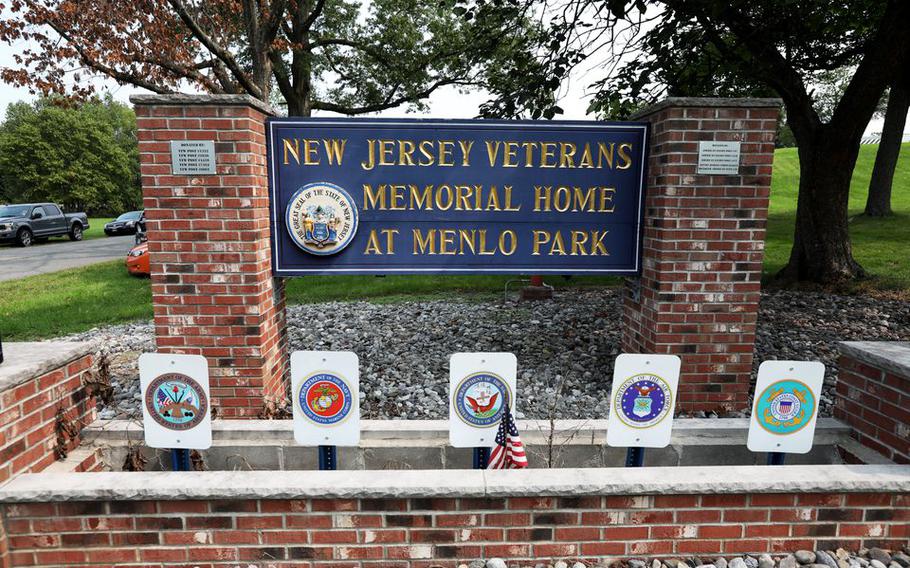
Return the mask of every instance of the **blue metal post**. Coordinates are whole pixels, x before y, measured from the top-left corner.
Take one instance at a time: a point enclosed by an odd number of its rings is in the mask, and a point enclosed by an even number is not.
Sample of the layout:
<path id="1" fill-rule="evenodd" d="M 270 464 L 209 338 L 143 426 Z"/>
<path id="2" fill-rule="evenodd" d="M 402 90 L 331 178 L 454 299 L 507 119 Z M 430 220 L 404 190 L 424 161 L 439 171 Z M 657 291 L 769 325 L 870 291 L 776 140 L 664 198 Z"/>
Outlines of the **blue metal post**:
<path id="1" fill-rule="evenodd" d="M 174 471 L 190 471 L 191 469 L 188 449 L 171 449 L 172 469 Z"/>
<path id="2" fill-rule="evenodd" d="M 628 447 L 627 452 L 625 467 L 642 467 L 643 465 L 644 451 L 645 449 L 641 447 Z"/>
<path id="3" fill-rule="evenodd" d="M 490 448 L 482 447 L 474 448 L 473 469 L 486 469 L 488 465 L 489 460 Z"/>
<path id="4" fill-rule="evenodd" d="M 337 446 L 319 446 L 319 470 L 337 470 Z"/>
<path id="5" fill-rule="evenodd" d="M 785 453 L 779 452 L 769 452 L 767 461 L 767 465 L 783 465 L 785 460 Z"/>

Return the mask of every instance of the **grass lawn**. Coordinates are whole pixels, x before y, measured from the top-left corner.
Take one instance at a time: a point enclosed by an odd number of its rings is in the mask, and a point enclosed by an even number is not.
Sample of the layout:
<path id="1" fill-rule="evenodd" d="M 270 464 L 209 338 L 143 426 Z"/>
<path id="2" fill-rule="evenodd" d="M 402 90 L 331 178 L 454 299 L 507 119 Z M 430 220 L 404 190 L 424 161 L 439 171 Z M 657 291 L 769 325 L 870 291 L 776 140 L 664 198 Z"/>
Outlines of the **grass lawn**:
<path id="1" fill-rule="evenodd" d="M 887 288 L 910 289 L 910 192 L 910 143 L 905 143 L 902 148 L 892 188 L 892 207 L 896 215 L 883 219 L 868 218 L 861 215 L 864 209 L 877 145 L 862 145 L 852 180 L 849 206 L 851 218 L 850 229 L 855 259 L 874 277 L 876 287 Z M 785 265 L 789 257 L 793 236 L 799 177 L 799 167 L 796 147 L 776 150 L 775 156 L 764 270 L 766 277 L 770 277 Z"/>
<path id="2" fill-rule="evenodd" d="M 105 224 L 113 220 L 113 218 L 89 218 L 89 222 L 90 228 L 84 232 L 84 239 L 104 238 L 106 236 L 103 229 Z"/>
<path id="3" fill-rule="evenodd" d="M 52 337 L 84 330 L 100 325 L 152 317 L 149 280 L 129 277 L 121 260 L 88 267 L 0 283 L 0 332 L 6 340 L 19 340 Z M 896 216 L 882 220 L 861 218 L 877 146 L 862 146 L 854 177 L 850 202 L 852 239 L 856 258 L 876 279 L 877 287 L 910 289 L 910 152 L 910 145 L 905 143 L 895 178 L 892 203 Z M 502 293 L 509 276 L 332 276 L 292 278 L 287 287 L 289 303 L 305 303 L 335 300 L 399 301 L 405 299 L 444 297 L 468 293 L 485 297 Z M 796 149 L 783 149 L 776 152 L 764 274 L 769 278 L 786 263 L 790 250 L 795 213 L 798 176 Z M 597 286 L 618 284 L 619 278 L 576 277 L 568 281 L 558 277 L 547 279 L 553 286 Z M 102 237 L 105 219 L 93 219 L 85 238 Z"/>

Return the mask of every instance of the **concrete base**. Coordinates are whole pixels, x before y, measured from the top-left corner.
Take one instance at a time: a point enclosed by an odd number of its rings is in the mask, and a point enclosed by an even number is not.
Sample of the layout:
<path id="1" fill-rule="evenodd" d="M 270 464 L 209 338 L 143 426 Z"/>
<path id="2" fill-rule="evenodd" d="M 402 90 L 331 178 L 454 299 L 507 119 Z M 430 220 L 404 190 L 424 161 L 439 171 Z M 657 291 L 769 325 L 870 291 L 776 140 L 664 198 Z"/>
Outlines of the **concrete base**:
<path id="1" fill-rule="evenodd" d="M 546 286 L 528 286 L 521 289 L 520 294 L 521 300 L 545 300 L 552 299 L 553 295 L 553 288 Z"/>

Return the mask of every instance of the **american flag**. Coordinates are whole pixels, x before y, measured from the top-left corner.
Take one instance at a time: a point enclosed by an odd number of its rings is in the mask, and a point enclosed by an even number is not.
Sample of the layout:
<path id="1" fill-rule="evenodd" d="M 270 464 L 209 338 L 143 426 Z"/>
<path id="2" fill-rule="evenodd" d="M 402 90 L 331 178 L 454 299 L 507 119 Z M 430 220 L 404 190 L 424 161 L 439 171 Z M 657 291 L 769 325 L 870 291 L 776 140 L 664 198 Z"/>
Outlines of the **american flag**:
<path id="1" fill-rule="evenodd" d="M 495 440 L 496 444 L 492 449 L 488 463 L 487 469 L 516 469 L 528 467 L 527 457 L 508 404 L 503 407 L 502 417 Z"/>

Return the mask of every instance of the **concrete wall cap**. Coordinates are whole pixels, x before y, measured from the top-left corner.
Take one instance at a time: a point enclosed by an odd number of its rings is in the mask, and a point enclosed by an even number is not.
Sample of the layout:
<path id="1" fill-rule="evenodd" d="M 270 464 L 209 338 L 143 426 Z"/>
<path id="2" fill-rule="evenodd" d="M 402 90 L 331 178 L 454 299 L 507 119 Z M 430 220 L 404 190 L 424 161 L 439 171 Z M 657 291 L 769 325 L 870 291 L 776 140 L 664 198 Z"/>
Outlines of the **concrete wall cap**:
<path id="1" fill-rule="evenodd" d="M 243 94 L 191 94 L 175 93 L 173 94 L 136 94 L 129 97 L 130 102 L 138 106 L 250 106 L 270 116 L 277 116 L 277 112 L 269 105 L 249 95 Z"/>
<path id="2" fill-rule="evenodd" d="M 910 379 L 910 342 L 886 341 L 857 341 L 855 342 L 843 342 L 839 343 L 841 354 L 851 357 L 861 362 L 877 367 Z"/>
<path id="3" fill-rule="evenodd" d="M 675 107 L 734 108 L 781 108 L 782 100 L 778 98 L 720 98 L 698 97 L 668 97 L 633 114 L 629 119 L 634 120 L 657 112 L 666 108 Z"/>
<path id="4" fill-rule="evenodd" d="M 78 342 L 48 341 L 46 342 L 3 342 L 4 361 L 0 366 L 0 392 L 4 391 L 64 366 L 93 352 L 92 344 L 85 342 Z"/>
<path id="5" fill-rule="evenodd" d="M 118 472 L 51 474 L 24 474 L 0 487 L 0 503 L 132 500 L 358 498 L 485 497 L 680 494 L 809 493 L 848 493 L 853 492 L 910 493 L 910 465 L 795 465 L 774 467 L 772 472 L 765 466 L 638 468 L 486 470 L 307 471 L 239 471 L 187 472 Z"/>

